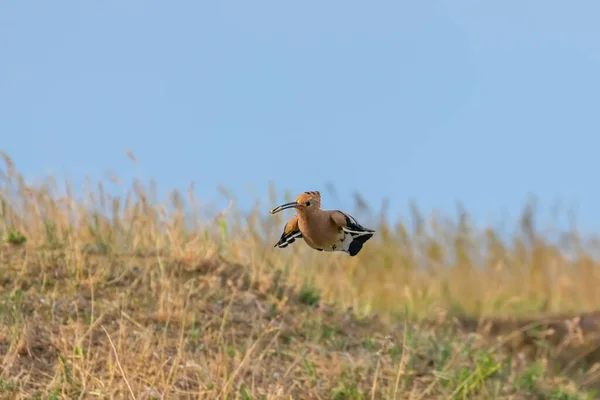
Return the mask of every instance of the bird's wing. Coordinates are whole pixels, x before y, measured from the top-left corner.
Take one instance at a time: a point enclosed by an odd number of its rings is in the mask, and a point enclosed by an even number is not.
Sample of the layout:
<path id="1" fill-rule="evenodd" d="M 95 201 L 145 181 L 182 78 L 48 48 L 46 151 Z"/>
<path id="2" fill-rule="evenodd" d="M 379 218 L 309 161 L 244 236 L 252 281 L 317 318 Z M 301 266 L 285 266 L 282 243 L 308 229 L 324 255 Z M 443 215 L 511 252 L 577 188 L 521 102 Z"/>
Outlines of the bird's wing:
<path id="1" fill-rule="evenodd" d="M 344 231 L 353 235 L 360 235 L 371 234 L 375 232 L 375 231 L 364 227 L 357 222 L 355 218 L 350 215 L 339 210 L 333 210 L 329 212 L 330 217 L 334 222 L 335 224 L 344 230 Z"/>
<path id="2" fill-rule="evenodd" d="M 298 222 L 298 218 L 295 214 L 286 224 L 284 228 L 283 232 L 278 242 L 273 246 L 275 247 L 284 248 L 293 243 L 297 238 L 301 238 L 302 235 L 299 229 Z"/>

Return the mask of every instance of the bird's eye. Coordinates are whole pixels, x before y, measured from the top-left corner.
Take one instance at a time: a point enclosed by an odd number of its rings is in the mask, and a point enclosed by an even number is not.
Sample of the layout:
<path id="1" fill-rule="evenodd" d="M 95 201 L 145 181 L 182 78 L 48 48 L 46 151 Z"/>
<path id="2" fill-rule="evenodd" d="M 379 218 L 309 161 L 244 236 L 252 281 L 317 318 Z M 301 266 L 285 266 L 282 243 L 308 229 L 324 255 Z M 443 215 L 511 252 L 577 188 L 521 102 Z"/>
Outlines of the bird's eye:
<path id="1" fill-rule="evenodd" d="M 310 202 L 306 202 L 305 204 L 307 207 L 310 206 L 311 203 Z"/>

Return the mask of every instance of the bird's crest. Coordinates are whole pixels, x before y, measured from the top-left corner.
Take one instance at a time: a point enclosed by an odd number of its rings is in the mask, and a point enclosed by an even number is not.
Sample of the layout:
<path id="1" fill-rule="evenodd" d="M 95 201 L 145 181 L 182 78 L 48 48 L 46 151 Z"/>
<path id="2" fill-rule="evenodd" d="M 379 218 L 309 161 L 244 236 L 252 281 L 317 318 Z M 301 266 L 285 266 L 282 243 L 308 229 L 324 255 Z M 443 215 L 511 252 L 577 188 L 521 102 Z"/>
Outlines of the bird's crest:
<path id="1" fill-rule="evenodd" d="M 319 191 L 307 191 L 302 193 L 296 197 L 296 203 L 301 204 L 303 209 L 312 212 L 316 210 L 320 209 L 321 200 L 321 196 Z"/>
<path id="2" fill-rule="evenodd" d="M 306 200 L 315 199 L 319 201 L 320 201 L 321 197 L 320 192 L 318 191 L 306 191 L 296 197 L 296 202 L 301 203 L 305 202 Z"/>

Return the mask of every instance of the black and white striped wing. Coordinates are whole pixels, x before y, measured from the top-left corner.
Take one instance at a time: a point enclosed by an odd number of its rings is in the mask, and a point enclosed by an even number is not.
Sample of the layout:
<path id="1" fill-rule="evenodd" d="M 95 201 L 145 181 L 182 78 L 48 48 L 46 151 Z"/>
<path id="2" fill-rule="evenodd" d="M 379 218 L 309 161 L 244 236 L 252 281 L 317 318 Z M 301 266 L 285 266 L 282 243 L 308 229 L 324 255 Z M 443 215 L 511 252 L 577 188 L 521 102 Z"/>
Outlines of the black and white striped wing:
<path id="1" fill-rule="evenodd" d="M 342 230 L 338 240 L 337 249 L 341 251 L 345 252 L 351 256 L 356 256 L 361 250 L 364 244 L 372 237 L 375 232 L 374 230 L 366 228 L 356 221 L 356 219 L 350 215 L 339 210 L 335 210 L 335 212 L 331 214 L 333 220 Z"/>
<path id="2" fill-rule="evenodd" d="M 295 240 L 302 237 L 301 233 L 298 226 L 298 220 L 296 214 L 286 224 L 283 232 L 278 242 L 273 246 L 275 247 L 284 248 L 291 244 L 295 242 Z"/>
<path id="3" fill-rule="evenodd" d="M 342 228 L 344 231 L 350 234 L 354 237 L 359 236 L 368 235 L 372 236 L 375 231 L 371 229 L 366 228 L 359 223 L 358 223 L 356 219 L 350 215 L 339 210 L 335 210 L 345 217 L 345 224 Z"/>

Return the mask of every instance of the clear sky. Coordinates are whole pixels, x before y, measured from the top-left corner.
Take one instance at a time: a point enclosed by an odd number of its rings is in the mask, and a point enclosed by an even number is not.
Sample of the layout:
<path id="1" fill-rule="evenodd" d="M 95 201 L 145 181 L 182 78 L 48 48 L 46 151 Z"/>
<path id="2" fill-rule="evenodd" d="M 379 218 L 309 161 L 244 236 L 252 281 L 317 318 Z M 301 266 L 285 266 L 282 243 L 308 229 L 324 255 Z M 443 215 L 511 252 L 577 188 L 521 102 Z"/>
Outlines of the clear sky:
<path id="1" fill-rule="evenodd" d="M 354 203 L 329 196 L 325 184 L 334 183 L 339 197 L 358 192 L 376 209 L 384 198 L 390 198 L 393 215 L 406 215 L 411 198 L 425 211 L 435 209 L 453 213 L 458 200 L 482 222 L 490 211 L 496 221 L 505 213 L 515 216 L 532 193 L 546 210 L 557 201 L 576 207 L 579 227 L 595 231 L 600 225 L 599 145 L 600 135 L 600 1 L 571 2 L 542 0 L 518 1 L 244 1 L 10 1 L 0 5 L 0 145 L 28 178 L 52 173 L 81 182 L 84 173 L 98 179 L 108 169 L 127 181 L 136 176 L 155 178 L 161 189 L 184 188 L 194 179 L 198 197 L 217 199 L 216 185 L 222 184 L 236 195 L 240 208 L 252 205 L 257 198 L 266 201 L 269 180 L 281 191 L 321 190 L 325 208 L 347 207 Z M 135 170 L 123 149 L 131 149 L 140 163 Z"/>

